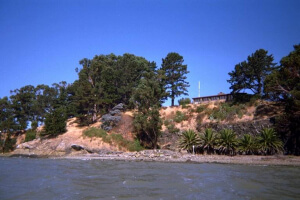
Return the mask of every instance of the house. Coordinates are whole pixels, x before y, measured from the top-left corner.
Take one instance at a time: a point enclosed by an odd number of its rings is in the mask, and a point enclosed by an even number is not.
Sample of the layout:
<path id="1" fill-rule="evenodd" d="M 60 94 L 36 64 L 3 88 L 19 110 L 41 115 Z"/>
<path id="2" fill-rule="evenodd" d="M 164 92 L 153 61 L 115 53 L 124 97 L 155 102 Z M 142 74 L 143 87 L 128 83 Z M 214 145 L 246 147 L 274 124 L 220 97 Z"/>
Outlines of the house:
<path id="1" fill-rule="evenodd" d="M 231 94 L 225 94 L 221 92 L 217 95 L 208 96 L 200 97 L 191 98 L 193 99 L 193 103 L 195 104 L 204 103 L 212 101 L 229 101 L 233 100 L 233 95 Z"/>

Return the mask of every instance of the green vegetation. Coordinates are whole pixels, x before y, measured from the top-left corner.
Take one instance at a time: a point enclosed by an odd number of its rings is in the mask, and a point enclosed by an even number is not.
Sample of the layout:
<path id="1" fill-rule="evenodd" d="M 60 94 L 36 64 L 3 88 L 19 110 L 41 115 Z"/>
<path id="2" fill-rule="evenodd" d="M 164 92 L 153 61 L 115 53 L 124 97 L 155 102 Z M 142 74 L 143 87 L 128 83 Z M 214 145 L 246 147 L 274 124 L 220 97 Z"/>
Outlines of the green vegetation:
<path id="1" fill-rule="evenodd" d="M 198 105 L 195 111 L 195 112 L 200 113 L 206 110 L 208 106 L 208 104 L 202 104 Z"/>
<path id="2" fill-rule="evenodd" d="M 190 98 L 180 98 L 182 99 L 178 100 L 178 104 L 182 106 L 184 108 L 186 108 L 187 105 L 191 103 L 191 102 Z"/>
<path id="3" fill-rule="evenodd" d="M 245 104 L 238 104 L 224 103 L 220 103 L 220 105 L 212 110 L 210 116 L 209 114 L 209 119 L 214 120 L 221 121 L 225 120 L 229 121 L 233 119 L 237 116 L 240 118 L 242 118 L 244 114 L 246 114 Z"/>
<path id="4" fill-rule="evenodd" d="M 256 153 L 258 151 L 258 147 L 257 143 L 254 138 L 254 137 L 248 134 L 245 134 L 239 141 L 238 148 L 238 152 L 241 154 L 251 155 Z"/>
<path id="5" fill-rule="evenodd" d="M 225 129 L 219 132 L 220 133 L 216 133 L 211 129 L 205 129 L 204 133 L 195 133 L 194 131 L 190 130 L 183 132 L 181 137 L 179 141 L 179 148 L 186 150 L 191 153 L 191 149 L 194 144 L 196 154 L 197 153 L 201 152 L 209 154 L 213 154 L 215 153 L 223 155 L 228 155 L 232 156 L 238 154 L 236 153 L 250 155 L 255 154 L 268 155 L 272 155 L 277 153 L 281 153 L 283 149 L 283 145 L 281 141 L 275 131 L 271 128 L 263 128 L 259 136 L 257 137 L 250 136 L 248 133 L 239 138 L 237 136 L 233 131 L 229 129 Z"/>
<path id="6" fill-rule="evenodd" d="M 66 132 L 66 123 L 67 117 L 66 117 L 64 109 L 60 107 L 54 110 L 46 115 L 45 124 L 45 129 L 44 127 L 45 133 L 44 131 L 43 135 L 57 136 L 58 135 Z"/>
<path id="7" fill-rule="evenodd" d="M 294 46 L 294 51 L 290 52 L 288 56 L 282 58 L 280 62 L 280 66 L 275 70 L 268 76 L 266 77 L 265 84 L 265 90 L 269 98 L 276 101 L 283 102 L 285 105 L 285 112 L 284 116 L 281 116 L 277 122 L 277 128 L 276 130 L 281 136 L 284 140 L 286 153 L 291 154 L 300 155 L 300 111 L 300 48 L 300 44 Z"/>
<path id="8" fill-rule="evenodd" d="M 200 138 L 201 144 L 200 148 L 205 152 L 208 154 L 213 154 L 215 151 L 215 147 L 217 144 L 217 138 L 218 140 L 216 133 L 210 128 L 206 129 L 205 129 L 204 133 L 200 134 Z"/>
<path id="9" fill-rule="evenodd" d="M 184 60 L 182 56 L 177 53 L 172 52 L 167 55 L 162 61 L 162 65 L 161 69 L 160 69 L 163 74 L 163 80 L 166 92 L 167 92 L 167 97 L 171 97 L 171 106 L 174 106 L 175 97 L 177 97 L 183 95 L 188 95 L 187 90 L 188 86 L 189 88 L 189 82 L 185 81 L 187 77 L 186 76 L 189 72 L 187 69 L 187 65 L 183 64 Z"/>
<path id="10" fill-rule="evenodd" d="M 83 134 L 84 136 L 92 138 L 93 137 L 106 138 L 107 136 L 107 134 L 105 130 L 97 128 L 91 127 L 93 128 L 86 129 L 88 130 L 83 131 Z"/>
<path id="11" fill-rule="evenodd" d="M 174 121 L 177 123 L 179 123 L 188 119 L 188 118 L 185 113 L 184 113 L 180 111 L 176 111 L 175 118 L 174 116 Z"/>
<path id="12" fill-rule="evenodd" d="M 15 148 L 16 144 L 16 138 L 12 138 L 10 134 L 9 133 L 6 137 L 2 137 L 0 134 L 0 146 L 2 150 L 2 153 L 8 152 L 13 150 Z"/>
<path id="13" fill-rule="evenodd" d="M 179 132 L 180 130 L 179 129 L 175 127 L 175 123 L 174 123 L 173 119 L 169 119 L 171 120 L 166 120 L 165 119 L 164 124 L 167 128 L 169 133 L 173 133 L 174 134 Z"/>
<path id="14" fill-rule="evenodd" d="M 225 129 L 220 132 L 218 140 L 218 150 L 220 154 L 231 155 L 235 155 L 236 153 L 236 149 L 238 145 L 238 142 L 236 134 L 231 130 L 229 129 Z"/>
<path id="15" fill-rule="evenodd" d="M 233 93 L 237 93 L 243 90 L 247 89 L 251 90 L 254 94 L 258 95 L 263 96 L 263 84 L 266 77 L 269 74 L 275 69 L 273 61 L 274 60 L 273 55 L 267 55 L 269 52 L 263 49 L 259 49 L 249 56 L 248 55 L 247 61 L 244 61 L 236 65 L 234 70 L 229 73 L 230 78 L 228 81 L 231 85 L 230 90 L 231 88 Z"/>
<path id="16" fill-rule="evenodd" d="M 73 117 L 77 117 L 79 125 L 84 126 L 89 125 L 97 121 L 100 116 L 119 103 L 124 103 L 127 109 L 137 109 L 134 118 L 134 125 L 137 141 L 147 148 L 158 148 L 157 141 L 161 133 L 162 122 L 159 111 L 162 104 L 167 98 L 171 98 L 171 103 L 173 107 L 175 98 L 187 94 L 187 88 L 190 84 L 186 81 L 188 72 L 182 56 L 177 53 L 169 53 L 162 61 L 161 69 L 157 67 L 155 63 L 138 56 L 126 53 L 119 56 L 112 54 L 95 56 L 91 59 L 85 58 L 79 62 L 82 67 L 76 70 L 79 78 L 69 85 L 63 81 L 49 86 L 41 84 L 36 86 L 28 85 L 11 91 L 10 97 L 0 98 L 0 133 L 10 136 L 25 130 L 30 123 L 34 131 L 38 125 L 46 125 L 41 136 L 48 135 L 54 137 L 66 131 L 66 119 Z M 241 118 L 247 114 L 245 105 L 258 105 L 256 99 L 262 99 L 276 101 L 285 105 L 285 110 L 283 116 L 277 116 L 275 122 L 276 131 L 284 144 L 284 151 L 288 154 L 300 155 L 300 70 L 300 45 L 295 45 L 293 51 L 281 59 L 280 65 L 276 66 L 273 62 L 273 56 L 263 49 L 257 50 L 245 60 L 234 66 L 233 70 L 229 74 L 230 78 L 228 81 L 235 99 L 234 103 L 222 103 L 214 109 L 208 109 L 207 105 L 200 105 L 195 109 L 189 109 L 190 113 L 177 111 L 172 121 L 179 123 L 188 119 L 187 114 L 198 112 L 197 121 L 199 125 L 206 116 L 213 122 L 229 121 L 237 117 Z M 215 153 L 233 154 L 237 152 L 247 154 L 254 154 L 258 153 L 271 154 L 279 152 L 281 148 L 268 147 L 262 142 L 258 145 L 258 139 L 246 136 L 239 143 L 240 148 L 236 147 L 235 143 L 231 146 L 225 143 L 218 149 L 214 148 Z M 9 148 L 14 147 L 13 139 L 9 137 L 1 143 L 3 148 L 6 141 Z M 190 102 L 190 98 L 181 98 L 178 103 L 184 108 Z M 174 122 L 169 122 L 167 126 L 169 132 L 177 132 Z M 28 131 L 27 141 L 34 138 L 34 133 Z M 242 91 L 251 91 L 252 94 L 238 93 Z M 262 132 L 259 141 L 265 137 Z M 212 151 L 201 147 L 207 153 Z M 220 142 L 220 132 L 218 136 Z"/>
<path id="17" fill-rule="evenodd" d="M 260 135 L 257 139 L 259 147 L 259 152 L 260 150 L 262 154 L 267 155 L 274 154 L 280 152 L 282 152 L 283 148 L 282 149 L 283 145 L 282 142 L 278 137 L 274 129 L 270 128 L 263 128 Z"/>
<path id="18" fill-rule="evenodd" d="M 165 97 L 165 93 L 162 82 L 158 74 L 154 72 L 149 72 L 144 74 L 142 79 L 136 89 L 134 90 L 133 95 L 131 100 L 135 103 L 137 107 L 137 111 L 134 116 L 133 124 L 136 132 L 137 137 L 144 147 L 148 148 L 152 148 L 157 149 L 157 144 L 158 138 L 161 134 L 162 120 L 160 116 L 159 110 L 164 97 Z"/>
<path id="19" fill-rule="evenodd" d="M 127 140 L 120 134 L 113 133 L 111 134 L 107 134 L 107 132 L 102 129 L 100 129 L 92 127 L 88 129 L 83 132 L 83 135 L 90 138 L 95 137 L 102 138 L 102 141 L 106 143 L 118 145 L 119 147 L 124 148 L 130 151 L 138 151 L 143 150 L 143 148 L 140 144 L 138 140 L 134 140 L 134 141 Z"/>
<path id="20" fill-rule="evenodd" d="M 35 139 L 36 139 L 36 132 L 37 131 L 30 129 L 26 131 L 25 142 L 31 141 Z"/>
<path id="21" fill-rule="evenodd" d="M 197 134 L 192 130 L 188 130 L 183 132 L 181 137 L 179 141 L 179 148 L 186 150 L 190 153 L 194 152 L 193 151 L 193 145 L 195 149 L 200 144 L 200 140 L 198 134 Z"/>

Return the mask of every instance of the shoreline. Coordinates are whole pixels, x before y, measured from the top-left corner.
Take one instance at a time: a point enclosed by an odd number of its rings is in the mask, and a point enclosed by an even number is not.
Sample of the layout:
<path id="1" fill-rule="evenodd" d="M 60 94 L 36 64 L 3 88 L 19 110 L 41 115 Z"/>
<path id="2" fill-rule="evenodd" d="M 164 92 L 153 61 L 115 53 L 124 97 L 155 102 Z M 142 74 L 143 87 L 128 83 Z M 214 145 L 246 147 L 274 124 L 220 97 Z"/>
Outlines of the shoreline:
<path id="1" fill-rule="evenodd" d="M 145 150 L 140 152 L 117 152 L 97 153 L 77 152 L 73 152 L 69 154 L 59 155 L 54 155 L 38 154 L 34 152 L 28 153 L 14 153 L 0 154 L 0 157 L 18 157 L 37 158 L 60 159 L 66 159 L 89 160 L 110 160 L 123 161 L 154 162 L 177 163 L 193 163 L 197 164 L 206 163 L 231 164 L 254 165 L 260 165 L 283 166 L 293 166 L 300 167 L 300 156 L 280 155 L 265 156 L 251 155 L 238 155 L 234 156 L 218 155 L 208 155 L 196 154 L 196 155 L 185 153 L 176 152 L 168 150 Z"/>

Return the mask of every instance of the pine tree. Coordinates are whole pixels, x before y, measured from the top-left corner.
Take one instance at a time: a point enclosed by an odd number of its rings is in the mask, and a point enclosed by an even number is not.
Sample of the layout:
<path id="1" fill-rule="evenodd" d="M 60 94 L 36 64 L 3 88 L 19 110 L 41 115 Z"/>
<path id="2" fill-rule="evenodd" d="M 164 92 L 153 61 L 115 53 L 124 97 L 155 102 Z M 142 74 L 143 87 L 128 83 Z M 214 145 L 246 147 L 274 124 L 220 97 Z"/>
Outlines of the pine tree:
<path id="1" fill-rule="evenodd" d="M 177 97 L 181 95 L 188 95 L 187 91 L 187 87 L 189 87 L 189 82 L 185 81 L 187 77 L 185 76 L 190 72 L 186 70 L 188 66 L 183 64 L 184 61 L 182 56 L 177 53 L 170 53 L 165 57 L 167 58 L 162 59 L 162 64 L 161 71 L 163 72 L 164 76 L 164 81 L 166 92 L 169 94 L 166 96 L 171 98 L 171 106 L 174 106 L 175 97 Z"/>

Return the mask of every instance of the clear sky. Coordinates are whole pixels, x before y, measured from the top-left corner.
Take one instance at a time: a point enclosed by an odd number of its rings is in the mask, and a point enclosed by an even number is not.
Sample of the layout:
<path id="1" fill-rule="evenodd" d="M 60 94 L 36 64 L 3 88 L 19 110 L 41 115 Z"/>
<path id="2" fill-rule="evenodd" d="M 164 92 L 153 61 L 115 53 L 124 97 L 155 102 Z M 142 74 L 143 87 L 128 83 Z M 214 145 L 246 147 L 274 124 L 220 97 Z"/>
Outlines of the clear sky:
<path id="1" fill-rule="evenodd" d="M 75 71 L 75 67 L 80 67 L 79 62 L 83 57 L 92 59 L 95 55 L 112 53 L 119 55 L 130 53 L 144 57 L 150 61 L 155 61 L 159 67 L 162 59 L 170 52 L 177 52 L 183 56 L 190 72 L 188 76 L 190 98 L 198 96 L 198 81 L 201 81 L 201 96 L 212 95 L 222 92 L 229 93 L 228 72 L 232 71 L 235 65 L 247 59 L 247 56 L 261 48 L 265 49 L 274 56 L 276 62 L 293 50 L 293 45 L 300 43 L 300 0 L 293 0 L 161 0 L 0 0 L 0 97 L 10 96 L 10 91 L 26 85 L 50 84 L 65 81 L 71 83 L 78 78 Z"/>

